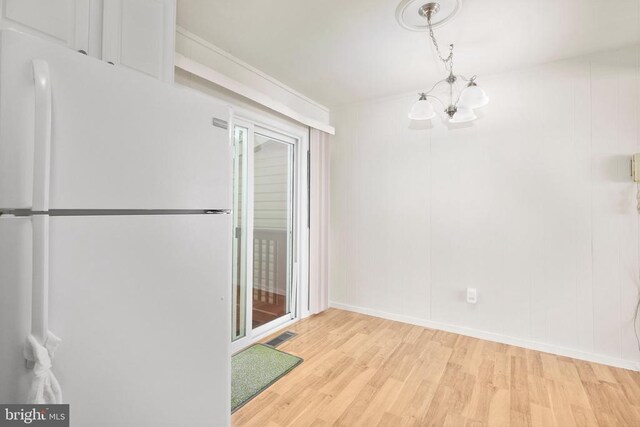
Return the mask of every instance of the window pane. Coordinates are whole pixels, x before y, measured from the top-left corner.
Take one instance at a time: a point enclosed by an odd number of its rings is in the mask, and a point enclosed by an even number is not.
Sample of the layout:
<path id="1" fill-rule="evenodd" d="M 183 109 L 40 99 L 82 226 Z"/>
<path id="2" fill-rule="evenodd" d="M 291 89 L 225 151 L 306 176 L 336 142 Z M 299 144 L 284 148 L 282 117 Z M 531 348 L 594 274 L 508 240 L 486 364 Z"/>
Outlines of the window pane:
<path id="1" fill-rule="evenodd" d="M 256 133 L 253 147 L 254 197 L 253 224 L 253 296 L 252 327 L 255 328 L 290 313 L 290 295 L 292 271 L 292 260 L 293 194 L 293 148 L 291 144 L 276 140 Z"/>

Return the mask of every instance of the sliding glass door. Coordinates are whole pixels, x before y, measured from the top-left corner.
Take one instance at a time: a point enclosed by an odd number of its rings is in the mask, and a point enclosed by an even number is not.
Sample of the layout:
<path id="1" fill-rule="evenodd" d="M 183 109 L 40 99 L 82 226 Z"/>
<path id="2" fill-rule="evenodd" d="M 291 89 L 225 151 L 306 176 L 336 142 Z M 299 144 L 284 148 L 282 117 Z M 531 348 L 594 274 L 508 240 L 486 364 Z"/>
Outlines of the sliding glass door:
<path id="1" fill-rule="evenodd" d="M 238 121 L 235 127 L 234 192 L 233 296 L 232 339 L 245 341 L 293 318 L 295 313 L 295 293 L 294 266 L 295 262 L 296 210 L 296 139 L 269 129 Z"/>
<path id="2" fill-rule="evenodd" d="M 294 158 L 293 144 L 256 131 L 253 143 L 253 256 L 252 305 L 252 327 L 255 329 L 291 313 L 290 307 L 292 276 L 293 199 Z"/>

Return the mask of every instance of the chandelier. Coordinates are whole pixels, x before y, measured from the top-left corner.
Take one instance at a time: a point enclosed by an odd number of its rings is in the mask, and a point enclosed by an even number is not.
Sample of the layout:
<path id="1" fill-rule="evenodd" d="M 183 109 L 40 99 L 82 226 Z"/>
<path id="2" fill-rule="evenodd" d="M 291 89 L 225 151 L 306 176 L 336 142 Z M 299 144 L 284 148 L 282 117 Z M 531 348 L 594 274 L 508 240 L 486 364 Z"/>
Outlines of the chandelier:
<path id="1" fill-rule="evenodd" d="M 409 118 L 413 120 L 427 120 L 435 117 L 436 113 L 431 100 L 437 101 L 442 107 L 450 123 L 461 123 L 473 121 L 477 118 L 474 110 L 485 106 L 489 101 L 487 94 L 476 84 L 476 76 L 469 78 L 453 73 L 453 44 L 449 45 L 449 51 L 446 57 L 442 55 L 433 31 L 432 18 L 440 11 L 440 4 L 433 2 L 422 5 L 418 10 L 419 15 L 426 20 L 426 27 L 439 59 L 444 63 L 448 76 L 434 84 L 428 92 L 419 92 L 419 98 L 414 104 L 409 113 Z M 444 102 L 432 93 L 444 84 L 448 84 L 447 90 L 448 100 Z"/>

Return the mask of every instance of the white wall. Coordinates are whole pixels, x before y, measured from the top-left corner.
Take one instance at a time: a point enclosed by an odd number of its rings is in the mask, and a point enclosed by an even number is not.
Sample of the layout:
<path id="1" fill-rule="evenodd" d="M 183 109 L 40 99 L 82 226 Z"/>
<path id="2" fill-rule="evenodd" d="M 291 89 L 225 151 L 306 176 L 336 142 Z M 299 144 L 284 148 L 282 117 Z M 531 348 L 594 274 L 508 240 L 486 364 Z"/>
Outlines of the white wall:
<path id="1" fill-rule="evenodd" d="M 407 119 L 407 112 L 417 96 L 413 94 L 331 109 L 338 134 L 332 141 L 331 174 L 331 304 L 373 314 L 616 365 L 637 368 L 640 357 L 633 331 L 633 316 L 640 286 L 639 216 L 635 208 L 635 187 L 630 178 L 629 155 L 640 150 L 640 47 L 554 63 L 522 71 L 478 78 L 492 99 L 477 122 L 449 129 L 436 119 L 431 129 Z M 478 288 L 478 305 L 470 305 L 465 302 L 466 287 Z"/>

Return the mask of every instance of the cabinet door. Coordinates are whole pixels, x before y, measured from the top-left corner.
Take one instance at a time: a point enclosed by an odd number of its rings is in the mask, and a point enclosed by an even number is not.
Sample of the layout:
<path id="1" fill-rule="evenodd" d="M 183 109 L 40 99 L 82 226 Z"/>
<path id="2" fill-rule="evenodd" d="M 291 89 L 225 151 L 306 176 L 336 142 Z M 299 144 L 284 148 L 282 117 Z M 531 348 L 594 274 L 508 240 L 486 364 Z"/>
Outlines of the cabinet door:
<path id="1" fill-rule="evenodd" d="M 112 0 L 104 2 L 103 29 L 103 57 L 105 61 L 131 68 L 167 82 L 173 82 L 175 33 L 175 24 L 176 4 L 175 0 Z"/>
<path id="2" fill-rule="evenodd" d="M 89 26 L 90 0 L 0 0 L 1 10 L 1 16 L 0 27 L 5 28 L 11 28 L 23 32 L 38 36 L 69 47 L 75 50 L 89 51 Z"/>

